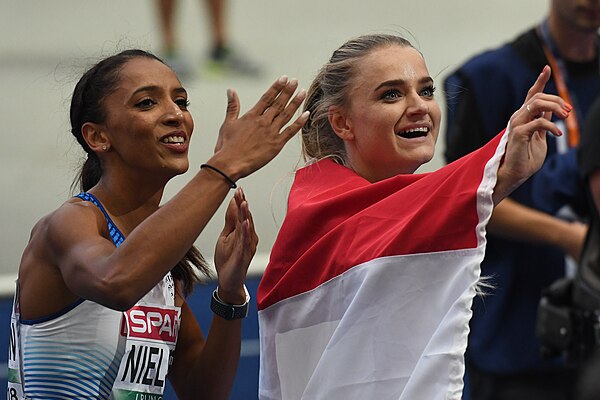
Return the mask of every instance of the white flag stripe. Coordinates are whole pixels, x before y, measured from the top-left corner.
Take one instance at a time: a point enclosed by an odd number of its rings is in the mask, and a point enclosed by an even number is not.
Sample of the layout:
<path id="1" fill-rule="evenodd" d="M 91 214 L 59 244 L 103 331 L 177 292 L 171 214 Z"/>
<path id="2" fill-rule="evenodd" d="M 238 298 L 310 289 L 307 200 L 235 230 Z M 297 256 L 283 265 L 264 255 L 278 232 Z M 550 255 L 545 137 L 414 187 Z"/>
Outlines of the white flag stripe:
<path id="1" fill-rule="evenodd" d="M 260 326 L 276 327 L 276 341 L 262 341 L 261 346 L 275 346 L 262 354 L 274 357 L 261 359 L 261 372 L 277 368 L 270 376 L 272 382 L 262 378 L 261 399 L 338 399 L 359 398 L 396 399 L 435 398 L 442 385 L 449 394 L 462 392 L 463 356 L 467 341 L 470 307 L 479 273 L 478 265 L 483 256 L 483 248 L 476 249 L 381 258 L 360 265 L 308 292 L 282 301 L 259 313 Z M 449 365 L 448 373 L 431 375 L 431 371 L 440 371 L 440 365 Z M 279 389 L 279 377 L 287 384 Z M 390 385 L 380 385 L 381 381 L 395 381 Z M 296 326 L 297 321 L 302 321 L 302 326 Z M 379 384 L 368 385 L 367 381 Z"/>

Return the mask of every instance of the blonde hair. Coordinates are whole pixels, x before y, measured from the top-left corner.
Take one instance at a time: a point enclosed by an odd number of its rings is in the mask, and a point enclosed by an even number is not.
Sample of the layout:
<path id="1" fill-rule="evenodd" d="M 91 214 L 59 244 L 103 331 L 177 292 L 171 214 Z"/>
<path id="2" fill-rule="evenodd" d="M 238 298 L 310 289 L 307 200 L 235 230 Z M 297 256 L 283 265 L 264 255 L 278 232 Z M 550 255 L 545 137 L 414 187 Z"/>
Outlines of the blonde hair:
<path id="1" fill-rule="evenodd" d="M 310 111 L 310 116 L 302 129 L 302 154 L 305 161 L 311 161 L 330 158 L 343 165 L 346 157 L 343 140 L 337 136 L 329 123 L 328 114 L 331 106 L 343 107 L 347 105 L 349 88 L 354 77 L 354 69 L 356 62 L 374 50 L 382 47 L 395 45 L 403 47 L 414 47 L 407 39 L 399 36 L 387 34 L 372 34 L 357 37 L 348 41 L 334 51 L 329 61 L 318 72 L 309 89 L 305 103 L 304 110 Z"/>

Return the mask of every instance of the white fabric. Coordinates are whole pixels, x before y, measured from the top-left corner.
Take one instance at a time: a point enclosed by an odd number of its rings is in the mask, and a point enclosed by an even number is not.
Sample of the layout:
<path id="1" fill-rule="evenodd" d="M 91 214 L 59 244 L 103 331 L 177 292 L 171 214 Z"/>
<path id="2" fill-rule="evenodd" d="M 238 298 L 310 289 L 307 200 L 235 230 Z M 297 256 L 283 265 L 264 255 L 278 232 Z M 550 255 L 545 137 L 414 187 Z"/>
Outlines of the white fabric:
<path id="1" fill-rule="evenodd" d="M 262 354 L 268 356 L 261 359 L 261 399 L 303 400 L 394 399 L 440 399 L 440 393 L 446 393 L 444 399 L 459 399 L 462 392 L 464 367 L 463 355 L 466 347 L 471 304 L 479 274 L 478 264 L 483 256 L 483 248 L 440 253 L 390 257 L 374 260 L 354 268 L 313 290 L 280 302 L 259 313 L 260 325 L 276 327 L 275 342 L 261 340 Z M 304 321 L 303 326 L 296 326 L 297 320 Z"/>

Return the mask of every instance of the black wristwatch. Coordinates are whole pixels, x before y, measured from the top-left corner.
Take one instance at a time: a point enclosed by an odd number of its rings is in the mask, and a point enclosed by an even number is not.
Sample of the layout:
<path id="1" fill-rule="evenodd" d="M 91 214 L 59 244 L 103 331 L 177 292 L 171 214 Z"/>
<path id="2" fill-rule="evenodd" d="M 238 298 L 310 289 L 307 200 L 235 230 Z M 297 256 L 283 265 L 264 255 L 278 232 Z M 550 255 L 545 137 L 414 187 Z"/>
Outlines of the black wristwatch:
<path id="1" fill-rule="evenodd" d="M 240 319 L 247 317 L 248 313 L 249 304 L 250 296 L 245 285 L 244 284 L 244 289 L 246 296 L 245 303 L 240 305 L 236 305 L 228 304 L 222 301 L 218 296 L 217 289 L 213 291 L 210 307 L 213 313 L 227 320 Z"/>

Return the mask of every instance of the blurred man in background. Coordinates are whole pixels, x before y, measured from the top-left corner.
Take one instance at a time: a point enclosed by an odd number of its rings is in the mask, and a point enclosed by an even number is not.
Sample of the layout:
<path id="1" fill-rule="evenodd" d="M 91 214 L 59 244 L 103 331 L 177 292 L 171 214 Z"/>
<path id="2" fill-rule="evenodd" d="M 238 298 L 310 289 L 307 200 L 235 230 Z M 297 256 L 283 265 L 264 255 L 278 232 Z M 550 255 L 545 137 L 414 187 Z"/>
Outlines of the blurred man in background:
<path id="1" fill-rule="evenodd" d="M 536 316 L 542 290 L 566 273 L 565 255 L 577 259 L 582 249 L 587 227 L 571 218 L 572 213 L 549 214 L 535 208 L 532 183 L 533 177 L 495 208 L 490 224 L 486 257 L 482 265 L 482 275 L 490 277 L 494 288 L 489 296 L 475 299 L 468 350 L 465 399 L 528 399 L 570 399 L 575 385 L 575 371 L 565 365 L 562 357 L 542 357 L 535 331 Z M 498 48 L 475 56 L 447 77 L 445 84 L 448 112 L 445 159 L 450 162 L 480 147 L 505 126 L 507 120 L 545 65 L 552 66 L 552 78 L 547 87 L 548 92 L 559 95 L 575 108 L 566 122 L 557 121 L 565 135 L 557 139 L 548 137 L 548 155 L 567 152 L 579 144 L 579 131 L 582 121 L 600 89 L 598 30 L 600 26 L 600 3 L 595 0 L 550 0 L 548 16 L 540 24 L 519 35 L 515 40 Z M 582 185 L 574 178 L 563 182 L 564 195 L 577 211 L 586 204 Z M 553 168 L 547 173 L 558 172 L 554 179 L 561 179 L 560 171 L 566 171 L 564 166 L 551 165 L 547 162 L 543 168 Z M 572 156 L 558 159 L 572 162 L 569 168 L 577 168 Z"/>

